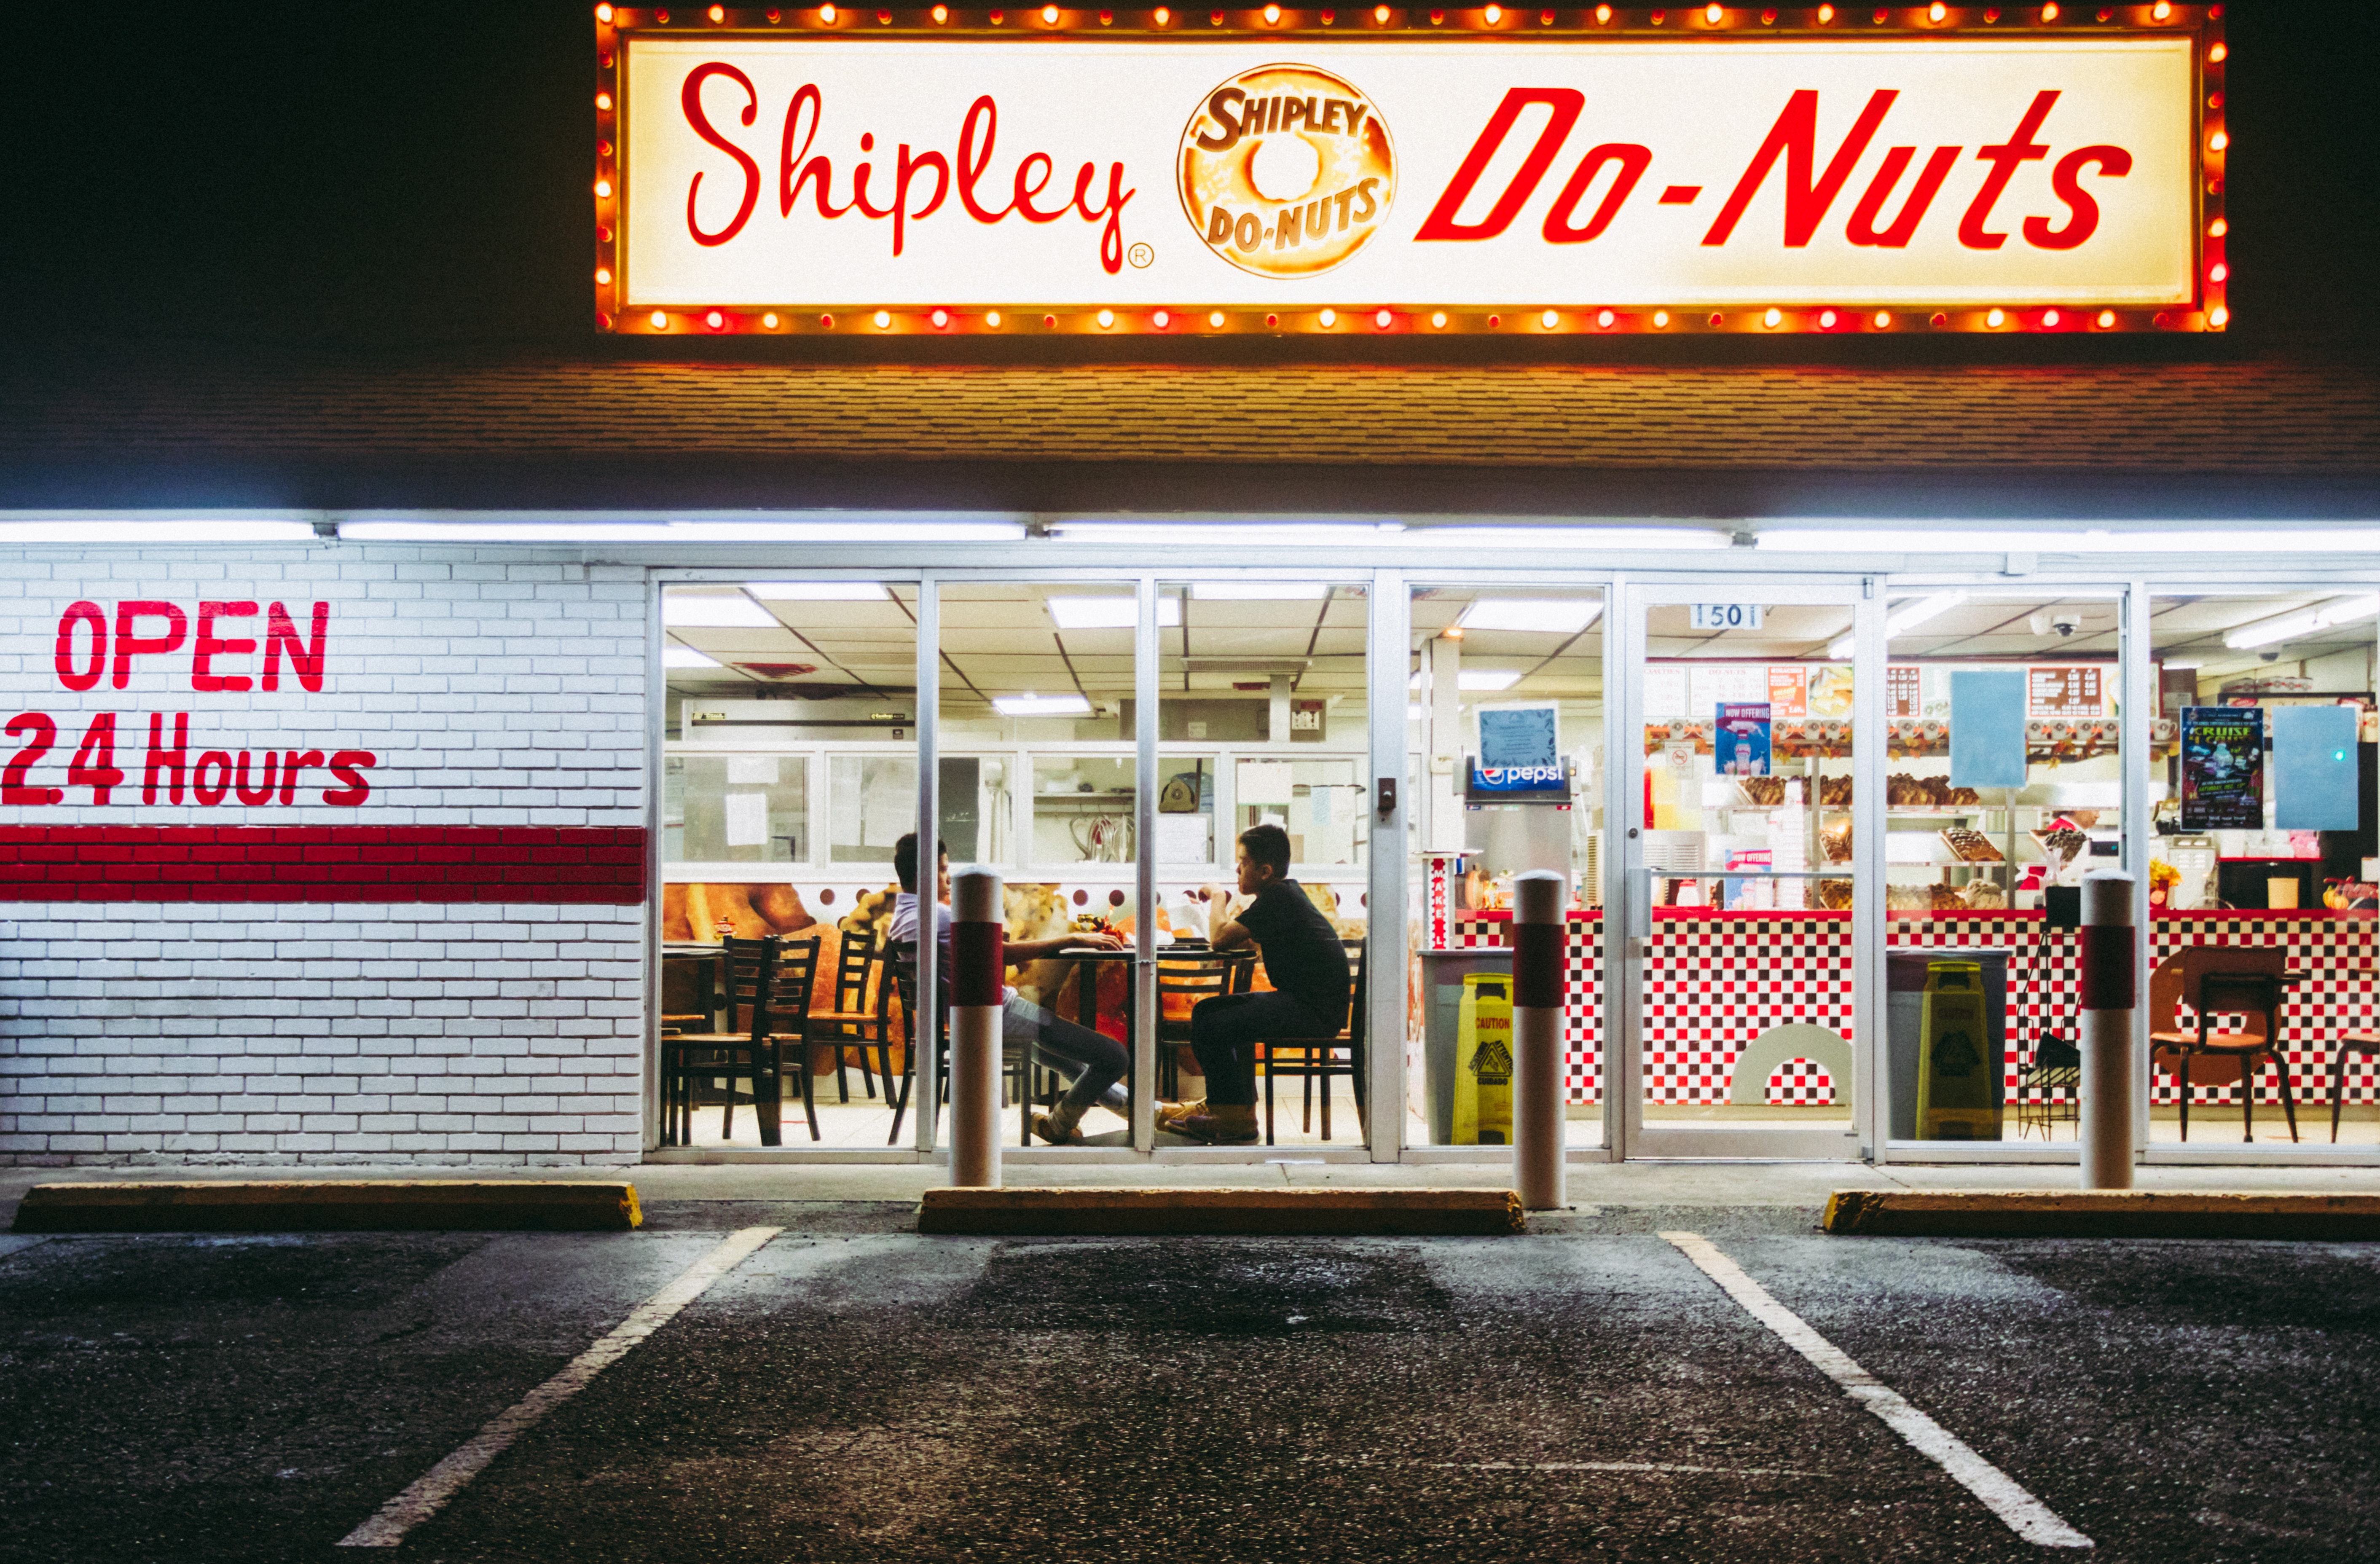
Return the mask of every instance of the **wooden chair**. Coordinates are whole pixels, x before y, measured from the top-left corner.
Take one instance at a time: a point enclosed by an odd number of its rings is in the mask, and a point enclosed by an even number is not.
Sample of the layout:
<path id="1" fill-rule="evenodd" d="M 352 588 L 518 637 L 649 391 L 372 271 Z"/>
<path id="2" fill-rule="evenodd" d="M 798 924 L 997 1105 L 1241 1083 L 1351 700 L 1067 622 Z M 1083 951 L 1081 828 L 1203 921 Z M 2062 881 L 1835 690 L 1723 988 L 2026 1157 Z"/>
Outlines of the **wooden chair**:
<path id="1" fill-rule="evenodd" d="M 777 962 L 766 988 L 766 1038 L 771 1076 L 781 1076 L 789 1049 L 799 1072 L 803 1106 L 813 1143 L 822 1138 L 816 1110 L 814 1082 L 816 1061 L 810 1024 L 813 985 L 823 945 L 823 935 L 815 933 L 804 938 L 780 937 Z M 773 1099 L 762 1115 L 763 1145 L 778 1145 L 780 1141 L 770 1138 L 778 1105 Z"/>
<path id="2" fill-rule="evenodd" d="M 2331 1138 L 2334 1145 L 2338 1140 L 2343 1097 L 2345 1065 L 2350 1053 L 2367 1060 L 2380 1059 L 2380 1033 L 2350 1032 L 2342 1035 L 2334 1048 L 2329 1074 L 2329 1093 L 2331 1110 Z"/>
<path id="3" fill-rule="evenodd" d="M 1367 969 L 1365 940 L 1342 939 L 1354 979 L 1347 1024 L 1330 1038 L 1279 1038 L 1265 1042 L 1266 1145 L 1275 1144 L 1275 1077 L 1299 1078 L 1303 1096 L 1302 1133 L 1312 1133 L 1317 1083 L 1320 1086 L 1322 1139 L 1332 1139 L 1330 1082 L 1341 1075 L 1349 1078 L 1356 1099 L 1360 1130 L 1367 1135 L 1367 1084 L 1363 1073 Z M 1347 1051 L 1343 1061 L 1338 1054 L 1342 1048 Z"/>
<path id="4" fill-rule="evenodd" d="M 882 1074 L 888 1101 L 892 1093 L 886 1006 L 871 999 L 871 985 L 876 983 L 881 954 L 872 935 L 844 930 L 837 959 L 833 1009 L 808 1014 L 813 1046 L 832 1047 L 840 1101 L 849 1102 L 845 1050 L 856 1047 L 859 1054 L 864 1091 L 870 1101 L 876 1097 L 876 1075 Z M 876 1051 L 875 1068 L 868 1064 L 868 1049 Z"/>
<path id="5" fill-rule="evenodd" d="M 2180 1139 L 2187 1141 L 2192 1086 L 2227 1085 L 2227 1076 L 2235 1072 L 2243 1111 L 2243 1139 L 2252 1141 L 2252 1103 L 2256 1079 L 2265 1058 L 2274 1064 L 2293 1143 L 2299 1138 L 2286 1062 L 2278 1053 L 2279 1013 L 2286 977 L 2286 952 L 2277 948 L 2202 945 L 2184 947 L 2157 965 L 2150 983 L 2152 1070 L 2162 1058 L 2179 1085 Z M 2212 1020 L 2217 1013 L 2239 1014 L 2247 1024 L 2236 1032 L 2213 1032 Z M 2179 1025 L 2177 1005 L 2186 1003 L 2197 1013 L 2195 1030 Z"/>
<path id="6" fill-rule="evenodd" d="M 777 939 L 746 940 L 730 937 L 722 941 L 727 1007 L 735 1031 L 665 1030 L 660 1045 L 664 1144 L 691 1145 L 696 1097 L 704 1084 L 726 1076 L 730 1081 L 722 1107 L 722 1139 L 731 1136 L 735 1100 L 734 1077 L 747 1079 L 766 1145 L 774 1128 L 774 1073 L 767 1059 L 768 1007 L 766 1003 L 780 954 Z"/>
<path id="7" fill-rule="evenodd" d="M 2043 1028 L 2037 1035 L 2033 1061 L 2019 1070 L 2015 1107 L 2020 1139 L 2037 1127 L 2046 1141 L 2051 1138 L 2058 1124 L 2079 1122 L 2081 1057 L 2077 1041 Z M 2063 1101 L 2054 1095 L 2063 1093 Z"/>
<path id="8" fill-rule="evenodd" d="M 1189 1012 L 1204 999 L 1244 991 L 1252 975 L 1255 963 L 1252 953 L 1214 951 L 1204 947 L 1185 952 L 1160 947 L 1156 954 L 1158 1012 L 1157 1028 L 1158 1097 L 1176 1100 L 1181 1093 L 1179 1051 L 1193 1041 Z"/>
<path id="9" fill-rule="evenodd" d="M 907 1021 L 909 1043 L 905 1049 L 905 1064 L 887 1146 L 896 1145 L 916 1079 L 918 1033 L 917 1020 L 916 946 L 912 941 L 888 941 L 884 952 L 889 980 L 879 1000 L 880 1012 L 885 1012 L 895 995 Z M 935 1005 L 937 1079 L 938 1100 L 948 1101 L 950 1083 L 949 1016 L 946 1006 Z M 1011 1090 L 1021 1090 L 1022 1052 L 1012 1055 L 1003 1048 L 1002 1108 L 1009 1106 Z M 887 1097 L 892 1097 L 891 1078 L 887 1077 Z"/>

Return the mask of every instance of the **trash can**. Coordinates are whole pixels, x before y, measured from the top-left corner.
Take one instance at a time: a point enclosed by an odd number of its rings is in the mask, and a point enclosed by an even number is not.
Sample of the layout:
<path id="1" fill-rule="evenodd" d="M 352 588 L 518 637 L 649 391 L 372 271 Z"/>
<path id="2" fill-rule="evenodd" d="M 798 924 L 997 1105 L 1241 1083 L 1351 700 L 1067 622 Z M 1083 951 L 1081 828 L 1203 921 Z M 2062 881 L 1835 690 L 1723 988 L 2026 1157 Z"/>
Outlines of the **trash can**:
<path id="1" fill-rule="evenodd" d="M 1476 948 L 1421 951 L 1424 1013 L 1424 1081 L 1429 1143 L 1434 1146 L 1454 1145 L 1454 1100 L 1462 1005 L 1465 977 L 1481 974 L 1512 975 L 1513 952 L 1505 946 Z"/>
<path id="2" fill-rule="evenodd" d="M 1942 962 L 1970 963 L 1978 966 L 1985 1000 L 1985 1038 L 1994 1108 L 2004 1107 L 2006 1071 L 2006 1009 L 2008 949 L 1892 947 L 1887 951 L 1887 1041 L 1890 1140 L 1917 1140 L 1917 1104 L 1926 986 L 1931 964 Z"/>

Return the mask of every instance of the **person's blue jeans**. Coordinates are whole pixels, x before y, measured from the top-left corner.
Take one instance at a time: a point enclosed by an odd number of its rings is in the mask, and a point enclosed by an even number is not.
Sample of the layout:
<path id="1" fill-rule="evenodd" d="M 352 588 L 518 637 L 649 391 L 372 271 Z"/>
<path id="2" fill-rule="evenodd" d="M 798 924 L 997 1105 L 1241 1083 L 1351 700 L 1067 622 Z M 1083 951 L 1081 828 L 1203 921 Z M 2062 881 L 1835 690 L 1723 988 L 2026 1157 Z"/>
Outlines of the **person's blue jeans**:
<path id="1" fill-rule="evenodd" d="M 1038 1059 L 1078 1072 L 1066 1097 L 1066 1107 L 1075 1114 L 1099 1101 L 1121 1113 L 1126 1111 L 1129 1103 L 1120 1083 L 1128 1069 L 1128 1058 L 1121 1044 L 1102 1034 L 1060 1017 L 1017 996 L 1010 997 L 1002 1009 L 1002 1037 L 1004 1045 L 1019 1048 L 1030 1038 Z"/>
<path id="2" fill-rule="evenodd" d="M 1265 991 L 1212 997 L 1199 1001 L 1191 1012 L 1192 1048 L 1207 1078 L 1206 1100 L 1212 1105 L 1254 1106 L 1257 1100 L 1255 1078 L 1256 1045 L 1274 1039 L 1335 1037 L 1340 1024 L 1327 1025 L 1304 1004 L 1281 991 Z"/>

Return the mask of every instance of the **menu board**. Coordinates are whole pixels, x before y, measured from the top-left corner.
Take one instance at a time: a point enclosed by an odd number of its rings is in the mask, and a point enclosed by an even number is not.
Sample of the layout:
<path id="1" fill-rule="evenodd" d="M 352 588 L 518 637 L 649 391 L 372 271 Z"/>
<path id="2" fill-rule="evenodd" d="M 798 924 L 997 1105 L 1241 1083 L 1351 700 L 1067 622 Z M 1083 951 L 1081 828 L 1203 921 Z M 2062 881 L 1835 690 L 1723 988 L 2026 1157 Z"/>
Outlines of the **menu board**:
<path id="1" fill-rule="evenodd" d="M 2181 829 L 2187 832 L 2215 830 L 2260 830 L 2264 828 L 2265 713 L 2262 709 L 2191 707 L 2182 709 L 2180 721 L 2181 782 Z"/>
<path id="2" fill-rule="evenodd" d="M 1773 719 L 1801 719 L 1808 716 L 1808 669 L 1800 665 L 1770 665 L 1767 669 L 1767 700 Z"/>
<path id="3" fill-rule="evenodd" d="M 1917 665 L 1889 665 L 1887 671 L 1888 716 L 1892 719 L 1915 719 L 1922 715 L 1922 671 Z"/>
<path id="4" fill-rule="evenodd" d="M 2034 718 L 2095 718 L 2105 715 L 2105 665 L 2086 664 L 2079 665 L 2038 665 L 2028 668 L 2028 715 Z"/>

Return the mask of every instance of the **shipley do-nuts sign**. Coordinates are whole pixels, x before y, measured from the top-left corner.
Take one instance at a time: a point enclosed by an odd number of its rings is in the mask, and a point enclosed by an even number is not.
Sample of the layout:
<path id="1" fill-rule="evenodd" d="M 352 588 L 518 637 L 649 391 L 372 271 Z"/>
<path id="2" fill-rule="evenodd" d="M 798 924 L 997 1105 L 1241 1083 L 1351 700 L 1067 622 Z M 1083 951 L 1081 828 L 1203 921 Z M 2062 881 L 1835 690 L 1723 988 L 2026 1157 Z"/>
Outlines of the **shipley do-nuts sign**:
<path id="1" fill-rule="evenodd" d="M 2219 115 L 2222 43 L 2201 10 L 2132 6 L 2108 25 L 2048 26 L 2055 6 L 2013 13 L 1913 8 L 1875 28 L 1865 13 L 1728 11 L 1423 12 L 599 12 L 598 296 L 606 328 L 647 332 L 1324 329 L 2218 329 L 2224 325 Z"/>

